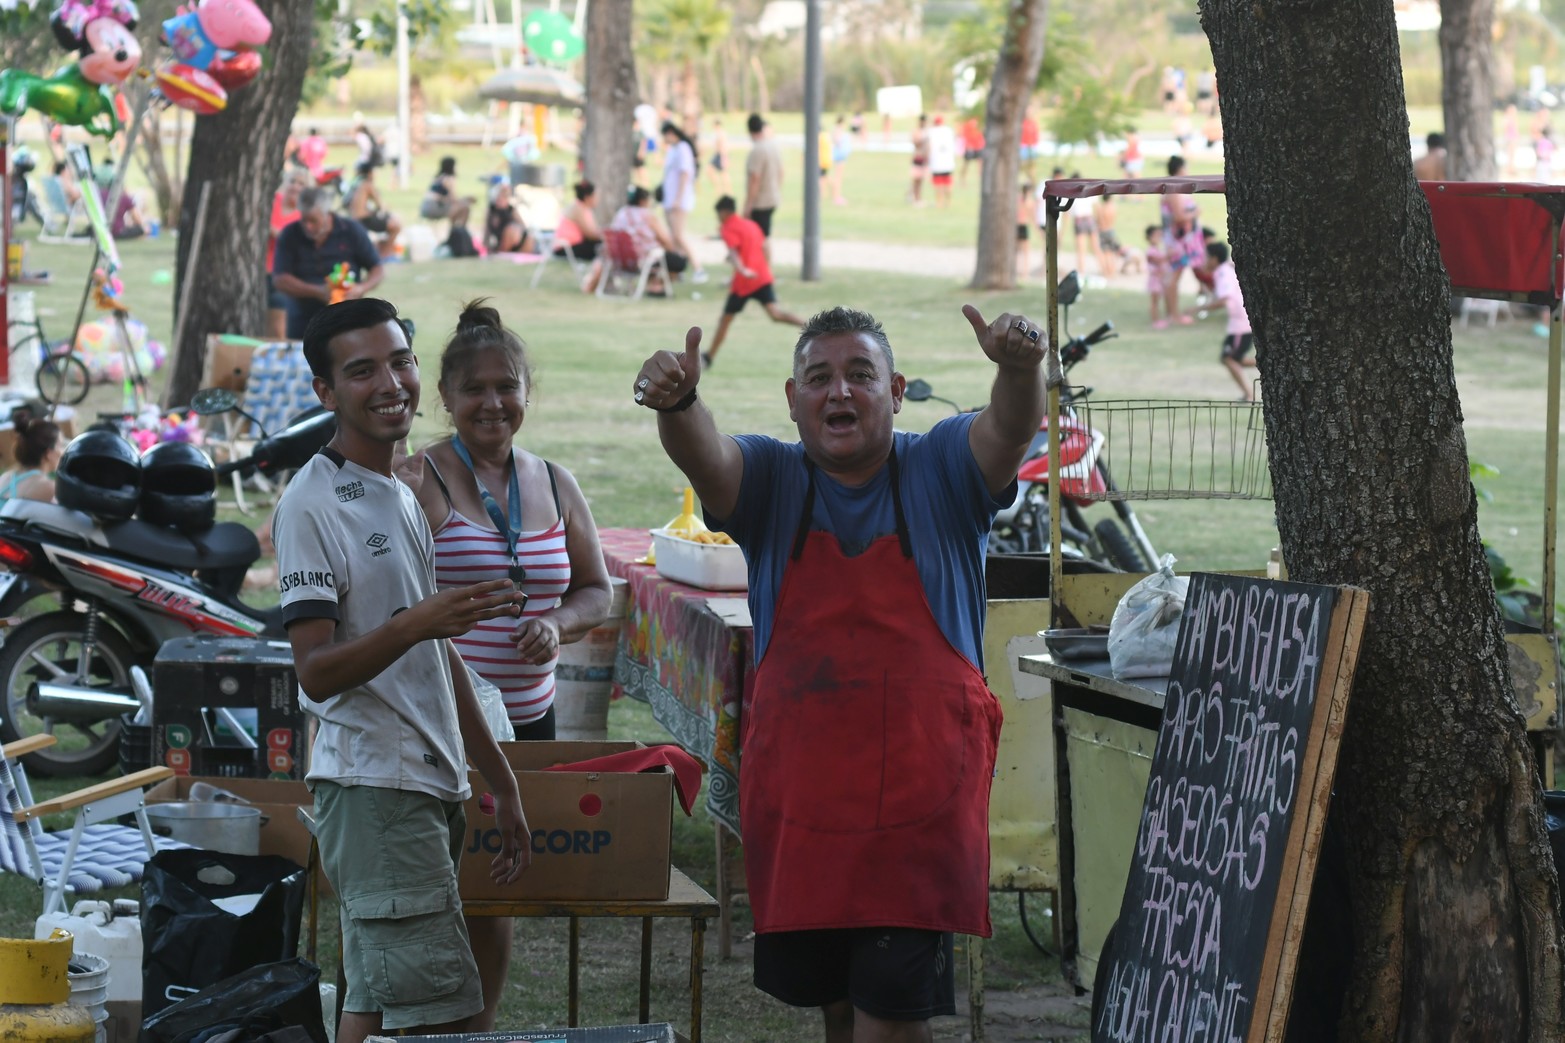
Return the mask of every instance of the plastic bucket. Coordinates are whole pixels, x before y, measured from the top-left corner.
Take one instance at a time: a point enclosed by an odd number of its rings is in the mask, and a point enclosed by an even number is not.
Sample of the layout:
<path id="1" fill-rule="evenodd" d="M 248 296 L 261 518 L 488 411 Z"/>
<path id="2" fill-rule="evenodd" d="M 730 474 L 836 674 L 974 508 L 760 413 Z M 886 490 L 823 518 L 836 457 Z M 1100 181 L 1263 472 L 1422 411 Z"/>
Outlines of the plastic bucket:
<path id="1" fill-rule="evenodd" d="M 613 593 L 608 619 L 577 642 L 561 646 L 555 670 L 556 688 L 555 706 L 557 738 L 563 740 L 601 740 L 607 738 L 607 713 L 613 685 L 614 666 L 622 622 L 626 612 L 628 586 L 625 580 L 612 577 Z"/>
<path id="2" fill-rule="evenodd" d="M 70 986 L 70 1005 L 85 1009 L 91 1014 L 95 1027 L 95 1038 L 98 1043 L 104 1043 L 106 1036 L 104 1025 L 108 1018 L 106 1006 L 110 975 L 110 962 L 99 955 L 77 951 L 71 958 L 68 970 L 68 978 Z"/>

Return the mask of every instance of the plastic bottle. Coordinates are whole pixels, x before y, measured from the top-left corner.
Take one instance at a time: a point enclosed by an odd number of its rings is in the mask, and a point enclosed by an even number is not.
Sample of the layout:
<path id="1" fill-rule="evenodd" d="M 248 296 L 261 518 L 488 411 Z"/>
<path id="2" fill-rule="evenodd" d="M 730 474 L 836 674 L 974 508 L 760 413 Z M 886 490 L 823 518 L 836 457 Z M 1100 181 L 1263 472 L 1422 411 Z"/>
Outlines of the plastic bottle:
<path id="1" fill-rule="evenodd" d="M 1267 580 L 1281 580 L 1282 560 L 1281 552 L 1279 547 L 1273 547 L 1270 553 L 1266 568 Z"/>

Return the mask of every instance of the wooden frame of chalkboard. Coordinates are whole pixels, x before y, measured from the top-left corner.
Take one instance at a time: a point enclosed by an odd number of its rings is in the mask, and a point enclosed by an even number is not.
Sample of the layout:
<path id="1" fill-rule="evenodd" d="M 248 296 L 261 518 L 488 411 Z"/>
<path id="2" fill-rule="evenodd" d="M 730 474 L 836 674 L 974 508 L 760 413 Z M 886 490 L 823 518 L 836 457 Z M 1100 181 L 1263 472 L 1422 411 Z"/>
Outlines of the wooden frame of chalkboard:
<path id="1" fill-rule="evenodd" d="M 1120 917 L 1102 954 L 1093 1043 L 1268 1042 L 1284 1038 L 1297 960 L 1369 598 L 1366 591 L 1204 573 L 1192 575 Z"/>

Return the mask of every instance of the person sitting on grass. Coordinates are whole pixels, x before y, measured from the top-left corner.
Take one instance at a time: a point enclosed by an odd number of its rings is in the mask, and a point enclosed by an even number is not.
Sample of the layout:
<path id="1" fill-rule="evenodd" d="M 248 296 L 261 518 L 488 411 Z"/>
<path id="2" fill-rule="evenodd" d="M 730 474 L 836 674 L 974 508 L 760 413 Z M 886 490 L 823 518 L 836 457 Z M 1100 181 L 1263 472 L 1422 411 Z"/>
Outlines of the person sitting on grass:
<path id="1" fill-rule="evenodd" d="M 712 365 L 734 318 L 751 299 L 760 303 L 773 321 L 801 327 L 804 321 L 778 304 L 773 285 L 773 278 L 766 255 L 765 240 L 760 228 L 755 222 L 738 215 L 734 197 L 724 195 L 715 205 L 722 239 L 728 247 L 728 258 L 734 270 L 728 297 L 710 348 L 700 356 L 704 368 Z"/>
<path id="2" fill-rule="evenodd" d="M 485 247 L 491 253 L 533 253 L 536 249 L 535 243 L 522 218 L 514 205 L 512 189 L 508 182 L 500 179 L 491 191 L 485 223 Z"/>
<path id="3" fill-rule="evenodd" d="M 345 195 L 344 209 L 348 216 L 357 221 L 371 235 L 382 258 L 392 258 L 399 254 L 398 239 L 402 226 L 399 218 L 383 204 L 374 180 L 375 164 L 361 161 L 356 167 L 354 180 Z"/>

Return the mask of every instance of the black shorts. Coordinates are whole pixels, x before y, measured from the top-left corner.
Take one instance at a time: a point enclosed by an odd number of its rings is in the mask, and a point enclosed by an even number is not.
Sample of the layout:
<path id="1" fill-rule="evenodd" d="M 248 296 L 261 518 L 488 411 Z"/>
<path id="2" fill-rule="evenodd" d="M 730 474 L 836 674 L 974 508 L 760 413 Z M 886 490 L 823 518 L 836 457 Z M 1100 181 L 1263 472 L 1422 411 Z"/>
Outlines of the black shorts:
<path id="1" fill-rule="evenodd" d="M 515 741 L 553 741 L 556 737 L 556 717 L 555 708 L 552 704 L 541 718 L 523 725 L 513 725 L 515 736 Z"/>
<path id="2" fill-rule="evenodd" d="M 1020 242 L 1025 242 L 1029 240 L 1030 236 L 1030 228 L 1028 224 L 1019 222 L 1016 227 L 1017 239 Z"/>
<path id="3" fill-rule="evenodd" d="M 963 158 L 968 161 L 982 160 L 983 151 L 979 149 L 968 149 L 964 151 Z"/>
<path id="4" fill-rule="evenodd" d="M 953 934 L 905 928 L 860 928 L 763 934 L 756 936 L 754 982 L 758 988 L 794 1007 L 821 1007 L 848 1000 L 854 1007 L 882 1020 L 919 1021 L 955 1013 Z"/>
<path id="5" fill-rule="evenodd" d="M 269 310 L 286 311 L 288 307 L 289 297 L 275 287 L 272 274 L 268 273 L 266 279 L 268 306 Z"/>
<path id="6" fill-rule="evenodd" d="M 383 212 L 369 213 L 364 218 L 358 219 L 358 223 L 368 231 L 376 233 L 386 233 L 388 226 L 388 218 Z"/>
<path id="7" fill-rule="evenodd" d="M 775 208 L 753 208 L 750 213 L 750 219 L 759 226 L 766 238 L 770 236 L 772 220 Z"/>
<path id="8" fill-rule="evenodd" d="M 1241 361 L 1249 354 L 1253 347 L 1253 334 L 1248 333 L 1244 334 L 1230 334 L 1225 337 L 1222 345 L 1220 357 L 1223 360 Z"/>
<path id="9" fill-rule="evenodd" d="M 724 307 L 724 314 L 737 314 L 743 310 L 747 302 L 753 300 L 762 305 L 773 304 L 777 299 L 771 282 L 748 294 L 743 296 L 730 292 Z"/>

